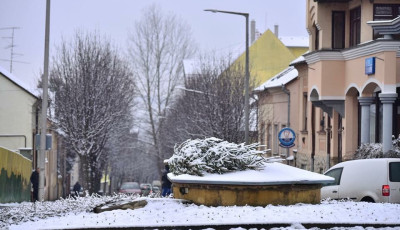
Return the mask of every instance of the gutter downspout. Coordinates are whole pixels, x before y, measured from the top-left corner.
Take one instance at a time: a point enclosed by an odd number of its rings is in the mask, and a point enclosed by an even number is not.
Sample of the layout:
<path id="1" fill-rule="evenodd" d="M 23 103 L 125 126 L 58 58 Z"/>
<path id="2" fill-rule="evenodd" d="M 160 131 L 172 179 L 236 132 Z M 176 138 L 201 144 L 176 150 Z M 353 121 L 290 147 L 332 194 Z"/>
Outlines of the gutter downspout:
<path id="1" fill-rule="evenodd" d="M 287 114 L 288 112 L 287 117 L 287 127 L 290 128 L 290 106 L 291 102 L 290 97 L 290 91 L 286 88 L 284 84 L 282 84 L 282 90 L 284 93 L 288 95 L 288 105 Z M 287 152 L 286 157 L 289 157 L 290 155 L 290 150 L 291 149 L 287 148 Z M 289 162 L 288 163 L 289 165 Z"/>
<path id="2" fill-rule="evenodd" d="M 327 168 L 328 170 L 331 166 L 329 165 L 331 164 L 330 161 L 331 145 L 331 123 L 330 118 L 328 115 L 327 122 L 327 140 L 328 138 L 327 143 Z"/>
<path id="3" fill-rule="evenodd" d="M 311 124 L 312 140 L 311 139 L 312 143 L 311 158 L 311 172 L 314 172 L 314 168 L 315 154 L 315 121 L 315 107 L 316 106 L 312 105 L 311 112 Z"/>

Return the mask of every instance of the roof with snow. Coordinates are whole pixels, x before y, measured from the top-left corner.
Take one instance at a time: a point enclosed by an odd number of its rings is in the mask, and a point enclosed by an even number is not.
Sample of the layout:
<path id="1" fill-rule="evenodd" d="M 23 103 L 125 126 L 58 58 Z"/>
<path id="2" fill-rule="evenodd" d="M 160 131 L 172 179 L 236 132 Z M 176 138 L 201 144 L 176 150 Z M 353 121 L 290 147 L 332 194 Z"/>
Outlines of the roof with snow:
<path id="1" fill-rule="evenodd" d="M 286 47 L 303 47 L 308 48 L 309 44 L 309 37 L 302 37 L 284 36 L 286 37 L 281 37 L 279 38 Z"/>
<path id="2" fill-rule="evenodd" d="M 249 47 L 250 71 L 251 77 L 255 79 L 255 83 L 258 85 L 268 80 L 288 67 L 291 62 L 303 54 L 308 50 L 308 38 L 304 37 L 282 37 L 280 40 L 271 30 L 267 30 Z M 232 66 L 234 67 L 245 64 L 245 53 L 241 53 L 243 54 L 236 60 Z"/>
<path id="3" fill-rule="evenodd" d="M 265 83 L 254 89 L 255 92 L 259 92 L 269 88 L 280 87 L 283 85 L 285 85 L 296 78 L 297 78 L 298 74 L 298 73 L 297 69 L 292 66 L 290 66 L 284 70 L 273 77 L 267 81 Z"/>
<path id="4" fill-rule="evenodd" d="M 293 65 L 298 64 L 306 61 L 305 60 L 305 59 L 303 55 L 301 56 L 300 56 L 291 62 L 290 65 Z M 309 51 L 305 52 L 307 53 L 303 53 L 305 54 L 309 53 Z"/>
<path id="5" fill-rule="evenodd" d="M 26 86 L 25 83 L 15 76 L 5 69 L 4 67 L 0 66 L 0 73 L 5 77 L 15 84 L 15 85 L 19 86 L 19 87 L 27 92 L 33 96 L 37 98 L 38 97 L 36 92 L 32 89 Z"/>
<path id="6" fill-rule="evenodd" d="M 316 173 L 290 166 L 285 164 L 275 162 L 273 163 L 266 163 L 264 168 L 261 170 L 248 170 L 233 172 L 222 174 L 206 174 L 203 176 L 197 176 L 185 174 L 181 175 L 175 175 L 171 173 L 168 174 L 168 178 L 173 182 L 180 183 L 188 183 L 211 184 L 220 184 L 243 185 L 265 185 L 288 184 L 319 184 L 332 182 L 334 179 L 331 177 Z"/>

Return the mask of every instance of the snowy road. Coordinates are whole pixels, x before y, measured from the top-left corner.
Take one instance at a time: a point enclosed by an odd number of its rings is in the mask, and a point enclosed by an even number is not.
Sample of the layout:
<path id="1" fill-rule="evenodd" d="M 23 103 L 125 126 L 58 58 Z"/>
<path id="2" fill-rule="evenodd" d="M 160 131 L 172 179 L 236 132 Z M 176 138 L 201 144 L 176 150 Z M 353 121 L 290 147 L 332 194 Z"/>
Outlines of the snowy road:
<path id="1" fill-rule="evenodd" d="M 348 226 L 347 230 L 351 226 L 364 226 L 350 229 L 363 229 L 368 226 L 376 228 L 391 227 L 386 229 L 400 229 L 400 204 L 382 204 L 347 201 L 343 202 L 331 201 L 324 201 L 320 204 L 315 205 L 305 204 L 299 204 L 287 206 L 276 206 L 270 205 L 263 207 L 241 206 L 215 207 L 200 206 L 192 204 L 185 204 L 170 198 L 138 198 L 147 200 L 148 204 L 143 208 L 132 210 L 117 210 L 96 214 L 92 212 L 81 212 L 68 211 L 62 215 L 62 210 L 55 208 L 53 212 L 61 213 L 47 218 L 37 218 L 35 215 L 19 225 L 14 224 L 8 225 L 9 229 L 57 229 L 80 228 L 158 228 L 175 226 L 175 229 L 190 225 L 192 229 L 201 229 L 214 226 L 225 229 L 235 226 L 247 229 L 253 227 L 257 228 L 262 226 L 273 227 L 287 227 L 284 229 L 294 229 L 302 226 L 307 227 L 315 226 L 325 228 L 330 228 L 334 226 Z M 80 198 L 76 201 L 72 200 L 67 201 L 69 206 L 91 204 L 86 198 Z M 39 204 L 36 211 L 41 212 L 42 208 Z M 67 207 L 60 204 L 60 209 Z M 29 208 L 24 208 L 27 213 Z M 45 204 L 50 208 L 50 204 Z M 194 226 L 203 226 L 198 228 Z"/>

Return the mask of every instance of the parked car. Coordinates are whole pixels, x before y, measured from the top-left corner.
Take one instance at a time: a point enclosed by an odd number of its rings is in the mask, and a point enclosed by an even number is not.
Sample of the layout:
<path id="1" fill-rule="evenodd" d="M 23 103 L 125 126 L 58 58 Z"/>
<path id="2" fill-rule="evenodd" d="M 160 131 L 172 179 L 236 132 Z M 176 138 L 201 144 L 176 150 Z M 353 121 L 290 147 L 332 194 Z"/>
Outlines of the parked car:
<path id="1" fill-rule="evenodd" d="M 147 184 L 143 183 L 140 186 L 141 192 L 142 190 L 142 195 L 144 196 L 148 196 L 148 195 L 152 194 L 152 188 L 151 184 Z"/>
<path id="2" fill-rule="evenodd" d="M 152 189 L 153 194 L 160 194 L 161 192 L 160 188 L 156 186 L 153 186 Z"/>
<path id="3" fill-rule="evenodd" d="M 139 183 L 135 182 L 123 182 L 119 190 L 119 193 L 130 194 L 136 194 L 141 195 L 142 193 L 141 189 L 140 188 Z"/>
<path id="4" fill-rule="evenodd" d="M 152 187 L 156 187 L 160 188 L 161 186 L 161 181 L 159 180 L 153 180 L 152 185 Z"/>
<path id="5" fill-rule="evenodd" d="M 330 168 L 325 174 L 326 175 L 335 178 L 334 184 L 329 184 L 321 188 L 321 198 L 344 199 L 349 198 L 355 201 L 377 202 L 400 203 L 400 158 L 380 158 L 378 159 L 367 159 L 347 161 L 338 164 Z"/>

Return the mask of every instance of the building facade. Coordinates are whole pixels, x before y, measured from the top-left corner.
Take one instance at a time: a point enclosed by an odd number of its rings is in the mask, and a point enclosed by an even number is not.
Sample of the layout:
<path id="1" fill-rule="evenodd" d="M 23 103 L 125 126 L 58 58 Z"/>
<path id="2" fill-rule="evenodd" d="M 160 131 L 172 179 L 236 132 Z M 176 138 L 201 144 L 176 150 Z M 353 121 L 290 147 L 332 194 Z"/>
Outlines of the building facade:
<path id="1" fill-rule="evenodd" d="M 41 101 L 36 95 L 39 94 L 28 87 L 20 80 L 5 69 L 0 66 L 0 146 L 9 151 L 16 154 L 20 154 L 30 161 L 30 165 L 25 163 L 21 166 L 23 160 L 6 161 L 7 166 L 2 166 L 2 169 L 20 169 L 24 171 L 23 175 L 25 179 L 27 178 L 30 187 L 29 176 L 26 172 L 30 172 L 39 165 L 37 163 L 38 144 L 37 136 L 39 125 L 39 117 Z M 58 155 L 57 140 L 58 134 L 49 128 L 47 133 L 52 135 L 52 148 L 46 151 L 45 160 L 45 171 L 44 200 L 55 200 L 60 197 L 58 194 L 59 189 L 58 182 L 59 178 L 58 171 Z M 47 127 L 51 127 L 49 121 Z M 13 182 L 15 187 L 17 183 Z"/>
<path id="2" fill-rule="evenodd" d="M 321 173 L 333 165 L 339 162 L 353 159 L 355 152 L 362 143 L 382 143 L 384 153 L 392 149 L 392 137 L 398 137 L 400 133 L 400 106 L 399 97 L 400 75 L 400 2 L 393 0 L 372 0 L 368 1 L 354 0 L 307 0 L 306 15 L 310 51 L 303 55 L 304 59 L 298 60 L 290 64 L 298 70 L 298 76 L 287 85 L 290 92 L 289 98 L 281 102 L 283 106 L 290 104 L 287 110 L 276 116 L 284 117 L 290 111 L 288 124 L 296 133 L 295 147 L 289 150 L 294 157 L 293 165 L 312 171 Z M 268 135 L 259 138 L 269 139 Z M 283 88 L 279 94 L 284 95 Z"/>
<path id="3" fill-rule="evenodd" d="M 32 154 L 34 143 L 34 132 L 36 124 L 37 104 L 38 99 L 34 93 L 14 76 L 2 67 L 0 67 L 0 125 L 0 146 L 6 147 L 8 149 L 17 152 L 24 151 L 28 154 Z"/>
<path id="4" fill-rule="evenodd" d="M 312 125 L 311 133 L 304 133 L 305 138 L 311 139 L 311 146 L 300 152 L 306 154 L 316 155 L 317 149 L 316 130 L 312 128 L 320 121 L 315 114 L 316 107 L 328 115 L 324 119 L 327 123 L 325 129 L 327 134 L 325 143 L 329 159 L 327 167 L 338 162 L 352 159 L 355 151 L 363 143 L 382 143 L 384 153 L 392 149 L 392 136 L 398 136 L 400 128 L 398 89 L 400 81 L 400 45 L 399 34 L 400 20 L 399 16 L 400 2 L 391 0 L 359 1 L 307 1 L 307 29 L 310 35 L 310 53 L 304 55 L 307 65 L 307 98 L 310 103 L 307 113 Z M 313 166 L 318 163 L 318 159 L 310 159 Z"/>

